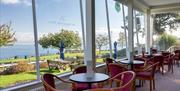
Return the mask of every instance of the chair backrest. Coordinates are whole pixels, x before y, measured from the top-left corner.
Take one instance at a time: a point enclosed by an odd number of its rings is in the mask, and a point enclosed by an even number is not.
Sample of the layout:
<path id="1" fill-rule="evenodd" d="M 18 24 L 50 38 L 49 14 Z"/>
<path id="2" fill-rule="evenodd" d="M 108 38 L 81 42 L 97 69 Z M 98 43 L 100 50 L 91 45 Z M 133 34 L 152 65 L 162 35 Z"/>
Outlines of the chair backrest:
<path id="1" fill-rule="evenodd" d="M 118 74 L 122 72 L 127 71 L 127 69 L 122 65 L 115 63 L 110 63 L 108 66 L 109 73 L 110 77 L 113 77 Z"/>
<path id="2" fill-rule="evenodd" d="M 111 58 L 106 58 L 105 61 L 106 64 L 113 63 L 114 60 Z"/>
<path id="3" fill-rule="evenodd" d="M 164 56 L 167 56 L 171 54 L 170 52 L 162 52 L 163 57 Z"/>
<path id="4" fill-rule="evenodd" d="M 116 80 L 116 79 L 121 81 L 122 82 L 120 87 L 118 87 L 110 88 L 114 91 L 133 91 L 134 87 L 135 73 L 136 72 L 130 71 L 127 71 L 120 73 L 109 80 Z"/>
<path id="5" fill-rule="evenodd" d="M 159 62 L 159 65 L 163 65 L 164 57 L 161 55 L 156 55 L 155 57 L 154 55 L 153 61 L 154 63 Z"/>
<path id="6" fill-rule="evenodd" d="M 179 58 L 177 59 L 180 59 L 180 50 L 176 50 L 174 51 L 175 55 Z"/>
<path id="7" fill-rule="evenodd" d="M 154 77 L 157 65 L 159 64 L 159 62 L 155 62 L 157 63 L 154 63 L 146 68 L 144 71 L 146 71 L 151 72 L 151 76 Z"/>
<path id="8" fill-rule="evenodd" d="M 169 62 L 173 63 L 175 56 L 175 54 L 170 54 L 169 57 Z"/>
<path id="9" fill-rule="evenodd" d="M 75 68 L 73 72 L 73 74 L 82 73 L 86 73 L 86 68 L 88 67 L 84 66 L 80 66 L 76 68 Z"/>
<path id="10" fill-rule="evenodd" d="M 152 54 L 153 54 L 157 53 L 157 49 L 156 48 L 152 48 Z"/>
<path id="11" fill-rule="evenodd" d="M 45 90 L 46 91 L 55 91 L 56 90 L 54 77 L 56 77 L 52 74 L 45 74 L 42 76 L 42 80 Z"/>

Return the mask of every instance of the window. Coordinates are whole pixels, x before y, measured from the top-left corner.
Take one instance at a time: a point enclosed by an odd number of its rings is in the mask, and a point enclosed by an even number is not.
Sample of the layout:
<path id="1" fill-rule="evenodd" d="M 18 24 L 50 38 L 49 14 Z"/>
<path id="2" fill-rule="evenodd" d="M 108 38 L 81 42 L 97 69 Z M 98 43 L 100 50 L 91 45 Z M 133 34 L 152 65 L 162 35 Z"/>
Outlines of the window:
<path id="1" fill-rule="evenodd" d="M 47 1 L 41 0 L 36 0 L 37 28 L 38 30 L 39 48 L 40 61 L 39 59 L 40 67 L 40 74 L 49 73 L 57 74 L 61 74 L 72 71 L 76 66 L 82 65 L 84 60 L 84 55 L 82 43 L 82 35 L 80 11 L 79 2 L 72 0 L 45 0 Z M 0 89 L 25 83 L 37 80 L 35 61 L 34 35 L 33 27 L 32 10 L 32 6 L 30 1 L 24 2 L 23 1 L 10 3 L 4 0 L 0 4 L 0 23 L 1 27 L 4 24 L 10 27 L 10 31 L 13 36 L 13 33 L 16 40 L 12 43 L 5 44 L 2 46 L 0 46 Z M 59 60 L 64 58 L 63 62 Z"/>

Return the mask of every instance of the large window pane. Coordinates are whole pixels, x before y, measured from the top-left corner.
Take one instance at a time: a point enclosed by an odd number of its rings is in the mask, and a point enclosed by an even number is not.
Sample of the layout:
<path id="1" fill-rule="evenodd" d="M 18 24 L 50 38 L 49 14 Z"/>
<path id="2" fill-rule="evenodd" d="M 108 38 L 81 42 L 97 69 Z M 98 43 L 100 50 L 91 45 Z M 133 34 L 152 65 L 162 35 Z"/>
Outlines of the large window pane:
<path id="1" fill-rule="evenodd" d="M 35 57 L 34 38 L 33 34 L 32 17 L 31 3 L 30 0 L 26 1 L 28 2 L 23 2 L 23 0 L 18 2 L 12 2 L 4 0 L 2 0 L 0 3 L 0 35 L 0 84 L 0 89 L 6 88 L 6 87 L 18 85 L 23 83 L 32 82 L 30 81 L 36 80 L 36 76 Z"/>
<path id="2" fill-rule="evenodd" d="M 37 16 L 38 26 L 39 44 L 40 49 L 46 50 L 45 54 L 40 53 L 40 61 L 44 62 L 45 66 L 42 64 L 40 71 L 42 74 L 46 73 L 61 74 L 72 71 L 72 70 L 78 66 L 83 65 L 84 61 L 84 55 L 82 43 L 82 36 L 80 12 L 79 0 L 78 2 L 74 0 L 37 0 Z"/>

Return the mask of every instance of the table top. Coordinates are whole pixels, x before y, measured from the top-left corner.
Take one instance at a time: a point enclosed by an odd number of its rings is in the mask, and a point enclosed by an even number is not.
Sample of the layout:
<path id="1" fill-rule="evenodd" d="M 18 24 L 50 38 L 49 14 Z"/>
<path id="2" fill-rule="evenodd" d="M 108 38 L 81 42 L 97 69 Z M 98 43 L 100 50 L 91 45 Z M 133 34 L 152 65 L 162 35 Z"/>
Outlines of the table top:
<path id="1" fill-rule="evenodd" d="M 75 74 L 70 76 L 69 79 L 72 81 L 82 83 L 96 83 L 105 81 L 109 79 L 109 76 L 105 74 L 101 73 L 94 73 L 94 76 L 92 78 L 88 78 L 86 74 L 87 73 L 78 73 L 80 74 Z"/>
<path id="2" fill-rule="evenodd" d="M 137 60 L 133 60 L 133 62 L 132 63 L 128 60 L 121 60 L 120 62 L 124 64 L 140 64 L 144 64 L 144 61 Z"/>

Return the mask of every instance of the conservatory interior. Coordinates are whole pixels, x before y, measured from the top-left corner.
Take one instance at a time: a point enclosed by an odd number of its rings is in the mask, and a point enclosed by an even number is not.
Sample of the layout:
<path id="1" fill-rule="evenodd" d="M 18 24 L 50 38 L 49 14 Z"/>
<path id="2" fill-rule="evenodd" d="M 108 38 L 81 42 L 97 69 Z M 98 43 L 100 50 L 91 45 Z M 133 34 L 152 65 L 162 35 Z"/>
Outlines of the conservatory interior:
<path id="1" fill-rule="evenodd" d="M 83 39 L 84 45 L 84 55 L 85 71 L 83 68 L 84 66 L 82 66 L 72 69 L 72 71 L 58 75 L 54 75 L 50 73 L 41 74 L 39 65 L 40 65 L 39 51 L 38 46 L 38 25 L 37 27 L 38 22 L 36 19 L 36 6 L 35 2 L 36 0 L 32 0 L 33 23 L 34 35 L 34 39 L 36 59 L 35 63 L 36 67 L 36 72 L 37 80 L 30 82 L 17 85 L 1 89 L 5 91 L 11 90 L 20 91 L 28 91 L 26 90 L 35 91 L 49 91 L 62 90 L 67 89 L 73 91 L 83 91 L 81 90 L 92 91 L 126 91 L 180 91 L 180 50 L 178 46 L 172 46 L 165 50 L 161 50 L 156 47 L 153 43 L 154 37 L 154 17 L 158 14 L 171 13 L 180 14 L 180 0 L 114 0 L 114 2 L 120 3 L 127 8 L 127 27 L 124 19 L 124 31 L 126 31 L 126 46 L 125 51 L 126 57 L 119 59 L 117 57 L 115 49 L 112 48 L 111 38 L 114 37 L 110 32 L 108 7 L 106 7 L 107 25 L 109 45 L 109 57 L 104 58 L 104 63 L 99 64 L 96 62 L 98 58 L 96 54 L 96 10 L 95 0 L 84 0 L 85 3 L 85 7 L 84 11 L 85 15 L 85 20 L 84 25 L 86 26 L 84 30 L 85 34 Z M 136 30 L 138 21 L 134 15 L 135 10 L 142 13 L 144 16 L 144 24 L 145 38 L 144 36 L 145 43 L 144 47 L 140 46 L 141 45 L 135 47 L 136 44 L 134 43 L 136 35 L 134 31 Z M 69 66 L 68 62 L 61 62 L 64 67 Z M 48 62 L 48 66 L 53 66 L 57 64 L 57 63 Z M 101 0 L 106 5 L 108 5 L 107 0 Z M 180 28 L 177 28 L 177 31 L 180 31 Z M 179 22 L 180 18 L 175 21 Z M 175 25 L 180 25 L 180 22 Z M 83 0 L 80 0 L 81 4 Z M 58 78 L 54 80 L 53 78 Z M 137 51 L 135 54 L 135 50 Z M 125 16 L 121 17 L 124 18 Z"/>

